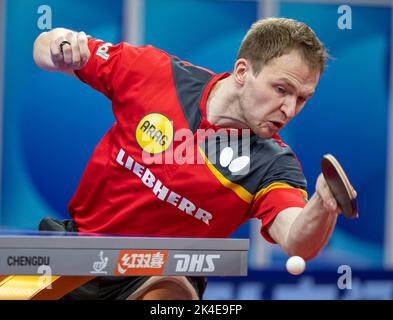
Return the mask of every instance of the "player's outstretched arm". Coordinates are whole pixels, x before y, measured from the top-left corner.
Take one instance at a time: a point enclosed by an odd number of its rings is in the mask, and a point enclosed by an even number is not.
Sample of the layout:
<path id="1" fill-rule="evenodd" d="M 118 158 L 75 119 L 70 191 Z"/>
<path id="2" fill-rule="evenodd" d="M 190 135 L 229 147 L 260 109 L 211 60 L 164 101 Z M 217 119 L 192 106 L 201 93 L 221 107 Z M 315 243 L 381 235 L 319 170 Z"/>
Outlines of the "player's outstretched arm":
<path id="1" fill-rule="evenodd" d="M 289 256 L 300 256 L 306 260 L 314 258 L 322 250 L 329 240 L 336 223 L 338 213 L 341 211 L 328 186 L 322 174 L 317 178 L 316 191 L 304 208 L 288 208 L 279 213 L 269 229 L 269 234 L 283 249 Z"/>
<path id="2" fill-rule="evenodd" d="M 90 57 L 90 52 L 88 46 L 88 39 L 91 37 L 82 32 L 77 32 L 67 29 L 61 28 L 57 28 L 47 32 L 41 33 L 34 42 L 33 53 L 33 57 L 36 64 L 44 70 L 62 72 L 73 75 L 73 70 L 78 70 L 85 66 Z M 60 48 L 63 42 L 62 49 Z"/>

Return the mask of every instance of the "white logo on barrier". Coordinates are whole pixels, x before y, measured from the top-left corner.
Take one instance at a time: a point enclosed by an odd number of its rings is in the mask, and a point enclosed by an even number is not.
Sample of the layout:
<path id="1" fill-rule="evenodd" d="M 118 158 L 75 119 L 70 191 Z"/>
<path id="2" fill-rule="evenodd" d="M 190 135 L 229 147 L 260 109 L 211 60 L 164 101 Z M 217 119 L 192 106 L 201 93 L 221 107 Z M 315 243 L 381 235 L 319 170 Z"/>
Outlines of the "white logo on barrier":
<path id="1" fill-rule="evenodd" d="M 108 261 L 108 257 L 104 257 L 104 252 L 102 251 L 100 251 L 100 261 L 98 261 L 94 262 L 93 267 L 94 270 L 89 272 L 92 274 L 107 274 L 107 271 L 103 270 L 107 267 Z"/>
<path id="2" fill-rule="evenodd" d="M 215 267 L 213 259 L 220 259 L 222 255 L 216 254 L 191 254 L 193 255 L 187 254 L 174 254 L 174 258 L 178 260 L 177 262 L 175 272 L 215 272 Z"/>
<path id="3" fill-rule="evenodd" d="M 238 174 L 244 170 L 246 168 L 247 168 L 250 162 L 250 157 L 246 156 L 241 156 L 234 159 L 233 160 L 234 154 L 233 149 L 230 147 L 226 147 L 221 151 L 220 158 L 220 165 L 223 167 L 228 167 L 229 171 L 233 174 Z"/>
<path id="4" fill-rule="evenodd" d="M 38 267 L 37 273 L 42 275 L 38 277 L 37 283 L 37 287 L 40 288 L 52 289 L 52 284 L 51 286 L 52 280 L 52 271 L 50 266 L 46 265 L 42 265 Z"/>

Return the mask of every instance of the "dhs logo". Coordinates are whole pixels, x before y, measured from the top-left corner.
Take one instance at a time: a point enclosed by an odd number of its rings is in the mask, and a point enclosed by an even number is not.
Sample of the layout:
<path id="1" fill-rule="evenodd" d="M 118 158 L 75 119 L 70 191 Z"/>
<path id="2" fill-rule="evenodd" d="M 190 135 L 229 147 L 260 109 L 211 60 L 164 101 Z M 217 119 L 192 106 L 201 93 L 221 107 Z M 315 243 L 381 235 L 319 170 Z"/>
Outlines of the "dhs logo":
<path id="1" fill-rule="evenodd" d="M 175 254 L 174 257 L 177 261 L 175 272 L 214 272 L 215 268 L 214 259 L 220 259 L 222 255 L 216 254 L 206 254 L 208 255 L 202 254 Z"/>

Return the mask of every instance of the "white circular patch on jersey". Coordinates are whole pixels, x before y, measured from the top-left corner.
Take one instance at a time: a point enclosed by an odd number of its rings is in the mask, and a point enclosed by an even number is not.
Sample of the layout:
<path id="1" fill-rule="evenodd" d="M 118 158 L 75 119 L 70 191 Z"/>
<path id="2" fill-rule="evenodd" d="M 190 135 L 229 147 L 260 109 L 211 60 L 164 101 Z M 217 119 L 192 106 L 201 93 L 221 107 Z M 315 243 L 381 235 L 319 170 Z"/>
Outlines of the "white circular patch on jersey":
<path id="1" fill-rule="evenodd" d="M 233 158 L 234 153 L 231 147 L 225 147 L 222 151 L 220 155 L 220 163 L 222 167 L 227 167 L 231 162 Z"/>
<path id="2" fill-rule="evenodd" d="M 231 162 L 229 166 L 229 170 L 233 173 L 235 173 L 239 172 L 245 168 L 247 167 L 250 162 L 250 158 L 247 156 L 242 156 L 240 157 L 235 159 Z"/>

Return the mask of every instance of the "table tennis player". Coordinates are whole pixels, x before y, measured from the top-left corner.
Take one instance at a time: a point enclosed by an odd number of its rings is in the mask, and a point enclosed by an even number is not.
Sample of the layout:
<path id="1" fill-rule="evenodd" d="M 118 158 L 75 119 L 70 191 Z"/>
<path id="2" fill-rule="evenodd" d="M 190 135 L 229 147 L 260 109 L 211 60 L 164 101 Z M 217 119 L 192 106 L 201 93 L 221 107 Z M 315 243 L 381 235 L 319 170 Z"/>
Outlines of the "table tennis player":
<path id="1" fill-rule="evenodd" d="M 96 147 L 68 207 L 72 220 L 71 231 L 147 236 L 215 238 L 228 237 L 244 223 L 253 218 L 262 220 L 261 235 L 269 242 L 277 244 L 290 256 L 299 256 L 306 260 L 316 257 L 328 241 L 334 229 L 340 209 L 322 174 L 318 177 L 313 195 L 308 199 L 304 174 L 294 152 L 277 135 L 304 107 L 315 91 L 328 57 L 327 51 L 310 27 L 301 22 L 284 18 L 269 18 L 256 21 L 248 31 L 241 44 L 231 72 L 217 74 L 205 68 L 194 65 L 150 45 L 137 47 L 125 42 L 114 44 L 89 36 L 85 33 L 59 28 L 40 34 L 35 41 L 33 54 L 35 62 L 43 70 L 68 74 L 101 92 L 111 101 L 115 122 Z M 64 299 L 201 299 L 206 285 L 205 279 L 196 277 L 156 277 L 98 277 L 67 295 Z M 78 104 L 70 91 L 69 103 Z M 229 143 L 223 148 L 223 140 Z"/>

